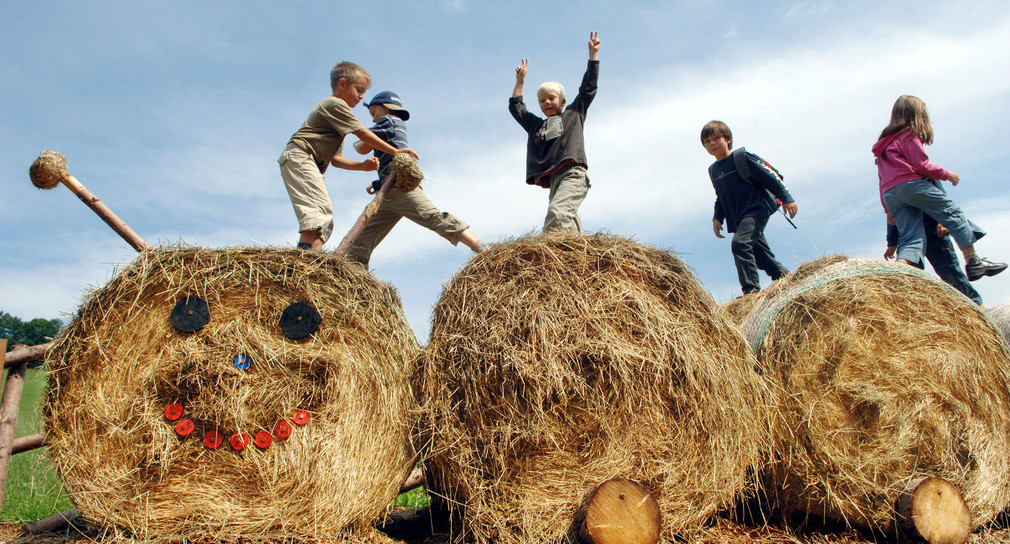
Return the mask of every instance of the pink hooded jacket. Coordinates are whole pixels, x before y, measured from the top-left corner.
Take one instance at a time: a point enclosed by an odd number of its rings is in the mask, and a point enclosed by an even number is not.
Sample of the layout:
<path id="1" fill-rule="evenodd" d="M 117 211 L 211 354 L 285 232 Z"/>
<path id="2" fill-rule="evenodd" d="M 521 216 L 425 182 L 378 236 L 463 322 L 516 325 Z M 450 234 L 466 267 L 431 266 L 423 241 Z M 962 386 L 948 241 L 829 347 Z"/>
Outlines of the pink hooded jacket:
<path id="1" fill-rule="evenodd" d="M 872 146 L 872 150 L 878 170 L 881 203 L 883 204 L 883 194 L 890 189 L 909 181 L 925 178 L 937 180 L 948 180 L 949 171 L 929 161 L 920 138 L 909 129 L 906 129 L 882 138 Z"/>

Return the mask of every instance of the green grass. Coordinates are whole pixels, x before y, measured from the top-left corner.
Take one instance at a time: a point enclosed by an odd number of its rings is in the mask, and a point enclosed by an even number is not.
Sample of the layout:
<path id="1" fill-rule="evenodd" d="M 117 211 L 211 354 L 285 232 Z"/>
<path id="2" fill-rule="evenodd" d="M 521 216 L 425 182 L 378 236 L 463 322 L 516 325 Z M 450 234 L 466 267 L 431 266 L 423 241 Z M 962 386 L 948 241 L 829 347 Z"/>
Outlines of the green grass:
<path id="1" fill-rule="evenodd" d="M 428 506 L 430 502 L 430 496 L 427 494 L 425 486 L 420 486 L 405 493 L 401 494 L 394 500 L 392 504 L 397 507 L 418 508 Z"/>
<path id="2" fill-rule="evenodd" d="M 69 509 L 72 505 L 52 467 L 47 448 L 39 448 L 14 455 L 11 459 L 3 507 L 0 511 L 0 521 L 11 523 L 29 523 Z M 41 367 L 27 370 L 15 435 L 17 437 L 38 433 L 43 430 L 41 411 L 41 401 L 46 385 L 45 373 Z"/>

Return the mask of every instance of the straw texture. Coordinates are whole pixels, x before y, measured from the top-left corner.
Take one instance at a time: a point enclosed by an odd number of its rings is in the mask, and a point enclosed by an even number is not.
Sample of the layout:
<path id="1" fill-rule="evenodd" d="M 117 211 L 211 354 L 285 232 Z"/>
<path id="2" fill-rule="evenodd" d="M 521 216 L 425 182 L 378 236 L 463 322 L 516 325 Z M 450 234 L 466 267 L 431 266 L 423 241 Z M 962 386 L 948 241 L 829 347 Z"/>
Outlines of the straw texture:
<path id="1" fill-rule="evenodd" d="M 366 526 L 379 516 L 396 494 L 415 457 L 409 439 L 418 408 L 412 386 L 419 350 L 392 288 L 375 280 L 365 269 L 331 254 L 282 249 L 165 247 L 146 251 L 102 288 L 91 293 L 46 360 L 51 378 L 45 405 L 47 439 L 57 471 L 83 517 L 106 530 L 106 536 L 154 541 L 312 538 Z M 281 315 L 294 302 L 308 303 L 322 318 L 317 330 L 302 340 L 291 340 L 281 331 Z M 174 329 L 169 319 L 177 302 L 193 294 L 207 301 L 210 321 L 194 333 Z M 252 443 L 237 452 L 228 441 L 233 433 L 246 432 L 250 439 L 272 437 L 265 450 Z M 167 414 L 176 402 L 195 430 L 183 437 Z M 220 432 L 225 442 L 215 450 L 205 446 L 205 432 Z M 290 426 L 286 440 L 276 426 L 283 421 Z"/>
<path id="2" fill-rule="evenodd" d="M 985 310 L 990 319 L 997 325 L 1009 346 L 1010 344 L 1010 303 L 1006 303 L 992 308 L 988 308 Z"/>
<path id="3" fill-rule="evenodd" d="M 455 533 L 458 541 L 467 534 L 477 542 L 522 543 L 554 542 L 564 536 L 584 495 L 602 481 L 617 476 L 638 480 L 651 490 L 661 506 L 666 537 L 694 530 L 712 513 L 730 503 L 751 484 L 748 474 L 767 439 L 766 397 L 743 337 L 694 278 L 687 266 L 674 255 L 618 236 L 551 233 L 494 245 L 471 261 L 448 282 L 437 305 L 423 372 L 423 399 L 430 434 L 429 483 L 459 510 L 465 531 Z"/>

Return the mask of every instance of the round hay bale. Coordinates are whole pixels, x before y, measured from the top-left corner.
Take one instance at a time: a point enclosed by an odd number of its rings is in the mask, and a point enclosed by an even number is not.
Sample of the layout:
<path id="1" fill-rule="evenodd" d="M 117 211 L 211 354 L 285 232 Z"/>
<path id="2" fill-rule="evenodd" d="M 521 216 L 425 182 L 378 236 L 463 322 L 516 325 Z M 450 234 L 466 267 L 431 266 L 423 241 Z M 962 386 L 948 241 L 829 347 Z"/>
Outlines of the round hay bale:
<path id="1" fill-rule="evenodd" d="M 766 394 L 740 330 L 727 318 L 681 260 L 667 252 L 616 236 L 551 233 L 498 244 L 473 259 L 448 282 L 437 304 L 422 377 L 424 413 L 430 418 L 429 484 L 463 510 L 464 528 L 479 542 L 520 543 L 561 541 L 585 493 L 614 476 L 640 481 L 658 499 L 667 536 L 692 530 L 718 509 L 728 505 L 752 484 L 748 472 L 758 461 L 767 438 Z"/>
<path id="2" fill-rule="evenodd" d="M 375 280 L 363 268 L 332 254 L 283 249 L 166 247 L 145 251 L 106 285 L 93 292 L 55 344 L 47 363 L 51 375 L 45 405 L 47 440 L 56 469 L 82 516 L 117 536 L 160 541 L 308 538 L 363 527 L 376 520 L 396 495 L 415 458 L 409 439 L 418 408 L 412 385 L 420 350 L 392 288 Z"/>
<path id="3" fill-rule="evenodd" d="M 759 292 L 742 295 L 721 306 L 734 323 L 742 323 L 750 312 L 763 298 Z"/>
<path id="4" fill-rule="evenodd" d="M 990 319 L 1000 330 L 1007 344 L 1010 345 L 1010 303 L 1006 303 L 995 307 L 985 309 L 986 314 L 988 315 Z"/>
<path id="5" fill-rule="evenodd" d="M 945 284 L 912 267 L 871 260 L 846 259 L 829 264 L 811 262 L 812 273 L 763 300 L 743 322 L 743 330 L 756 353 L 760 370 L 774 392 L 777 415 L 773 426 L 776 462 L 765 471 L 763 490 L 782 513 L 817 517 L 875 530 L 888 529 L 893 517 L 895 500 L 912 478 L 934 476 L 946 479 L 961 490 L 977 527 L 990 521 L 1010 503 L 1010 389 L 1010 355 L 993 326 L 971 301 Z"/>
<path id="6" fill-rule="evenodd" d="M 791 273 L 773 282 L 766 288 L 758 292 L 743 295 L 723 305 L 724 310 L 736 324 L 742 324 L 753 309 L 758 306 L 769 297 L 775 296 L 784 290 L 804 280 L 823 268 L 848 259 L 848 257 L 838 254 L 831 254 L 816 260 L 801 264 Z"/>

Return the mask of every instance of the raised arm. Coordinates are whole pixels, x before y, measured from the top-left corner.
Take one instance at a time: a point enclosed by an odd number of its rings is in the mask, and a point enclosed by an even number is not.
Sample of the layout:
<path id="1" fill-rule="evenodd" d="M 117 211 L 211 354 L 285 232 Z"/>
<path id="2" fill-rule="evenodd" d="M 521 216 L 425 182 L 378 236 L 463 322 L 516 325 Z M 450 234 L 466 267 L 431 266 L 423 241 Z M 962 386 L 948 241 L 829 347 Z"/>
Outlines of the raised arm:
<path id="1" fill-rule="evenodd" d="M 525 77 L 528 69 L 528 58 L 523 58 L 520 65 L 516 67 L 516 83 L 512 95 L 514 97 L 522 96 Z"/>
<path id="2" fill-rule="evenodd" d="M 589 60 L 599 60 L 599 50 L 601 45 L 601 41 L 598 37 L 598 32 L 591 32 L 589 41 L 588 45 L 589 51 Z"/>

